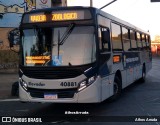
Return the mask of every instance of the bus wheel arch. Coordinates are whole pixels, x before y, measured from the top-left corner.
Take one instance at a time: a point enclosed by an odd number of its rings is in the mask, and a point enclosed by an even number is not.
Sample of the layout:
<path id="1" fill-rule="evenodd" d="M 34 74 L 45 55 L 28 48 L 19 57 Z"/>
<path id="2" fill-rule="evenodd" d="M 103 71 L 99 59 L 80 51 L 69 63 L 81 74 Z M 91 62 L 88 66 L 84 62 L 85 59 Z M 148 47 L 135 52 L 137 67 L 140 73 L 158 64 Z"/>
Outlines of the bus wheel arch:
<path id="1" fill-rule="evenodd" d="M 120 70 L 117 70 L 117 71 L 114 78 L 113 87 L 113 94 L 109 99 L 109 101 L 114 101 L 121 95 L 122 89 L 122 78 Z"/>

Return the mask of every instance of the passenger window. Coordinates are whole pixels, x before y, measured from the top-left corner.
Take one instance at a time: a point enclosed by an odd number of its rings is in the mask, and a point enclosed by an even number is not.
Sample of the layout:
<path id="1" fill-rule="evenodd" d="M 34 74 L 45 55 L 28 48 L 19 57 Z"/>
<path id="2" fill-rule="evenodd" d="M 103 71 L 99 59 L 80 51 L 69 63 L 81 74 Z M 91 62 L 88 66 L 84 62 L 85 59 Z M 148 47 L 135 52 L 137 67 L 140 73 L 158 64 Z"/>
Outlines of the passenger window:
<path id="1" fill-rule="evenodd" d="M 149 49 L 151 49 L 151 45 L 150 36 L 148 34 L 148 37 Z"/>
<path id="2" fill-rule="evenodd" d="M 137 50 L 137 43 L 135 35 L 135 31 L 131 30 L 130 31 L 131 46 L 133 51 L 136 50 Z"/>
<path id="3" fill-rule="evenodd" d="M 99 47 L 102 52 L 109 51 L 110 51 L 110 44 L 108 41 L 106 44 L 106 42 L 102 40 L 102 32 L 104 31 L 108 31 L 109 34 L 109 29 L 104 27 L 99 27 L 98 31 L 99 41 Z"/>
<path id="4" fill-rule="evenodd" d="M 129 39 L 129 34 L 128 29 L 127 29 L 123 27 L 122 28 L 122 38 L 125 39 Z"/>
<path id="5" fill-rule="evenodd" d="M 142 34 L 142 41 L 143 49 L 146 49 L 146 43 L 145 36 L 146 35 Z"/>
<path id="6" fill-rule="evenodd" d="M 121 34 L 121 29 L 119 25 L 112 23 L 112 39 L 113 51 L 122 51 L 122 47 Z"/>
<path id="7" fill-rule="evenodd" d="M 123 43 L 124 51 L 128 51 L 131 50 L 130 42 L 129 35 L 129 31 L 128 33 L 129 30 L 123 27 L 122 28 L 122 37 Z"/>
<path id="8" fill-rule="evenodd" d="M 150 46 L 149 48 L 149 39 L 147 34 L 146 37 L 146 42 L 147 48 L 146 46 L 147 50 L 149 50 Z"/>
<path id="9" fill-rule="evenodd" d="M 141 50 L 142 48 L 141 35 L 141 34 L 137 32 L 136 35 L 138 45 L 138 49 Z"/>

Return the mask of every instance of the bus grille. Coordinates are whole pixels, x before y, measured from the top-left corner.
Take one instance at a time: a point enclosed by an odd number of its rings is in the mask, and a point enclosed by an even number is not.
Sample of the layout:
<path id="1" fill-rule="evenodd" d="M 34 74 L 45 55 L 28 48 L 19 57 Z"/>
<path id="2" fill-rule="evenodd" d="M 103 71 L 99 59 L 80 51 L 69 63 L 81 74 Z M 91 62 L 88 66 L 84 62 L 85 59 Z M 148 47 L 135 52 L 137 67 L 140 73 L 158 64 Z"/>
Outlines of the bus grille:
<path id="1" fill-rule="evenodd" d="M 36 98 L 44 98 L 44 94 L 47 93 L 54 93 L 58 95 L 58 98 L 73 98 L 75 93 L 77 92 L 77 89 L 76 88 L 72 89 L 40 89 L 28 88 L 28 92 L 30 93 L 31 97 Z"/>
<path id="2" fill-rule="evenodd" d="M 82 74 L 83 72 L 79 69 L 67 69 L 63 68 L 59 69 L 53 68 L 45 68 L 47 67 L 43 68 L 45 67 L 41 68 L 30 68 L 26 67 L 28 68 L 24 67 L 26 68 L 22 68 L 23 74 L 30 78 L 43 79 L 61 79 L 70 78 L 74 78 Z"/>

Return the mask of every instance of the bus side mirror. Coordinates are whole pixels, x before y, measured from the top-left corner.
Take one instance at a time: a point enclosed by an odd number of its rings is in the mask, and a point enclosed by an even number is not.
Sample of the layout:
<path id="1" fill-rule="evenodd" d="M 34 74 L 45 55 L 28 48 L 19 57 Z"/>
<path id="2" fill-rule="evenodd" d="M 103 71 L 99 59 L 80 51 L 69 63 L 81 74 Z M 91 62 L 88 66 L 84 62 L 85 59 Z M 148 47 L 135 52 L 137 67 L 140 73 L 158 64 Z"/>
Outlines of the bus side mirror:
<path id="1" fill-rule="evenodd" d="M 20 39 L 20 32 L 18 28 L 16 28 L 12 30 L 8 33 L 8 39 L 10 44 L 10 48 L 14 46 L 15 45 L 19 45 Z"/>
<path id="2" fill-rule="evenodd" d="M 110 34 L 108 30 L 106 31 L 102 31 L 102 39 L 103 43 L 109 43 L 110 41 Z"/>

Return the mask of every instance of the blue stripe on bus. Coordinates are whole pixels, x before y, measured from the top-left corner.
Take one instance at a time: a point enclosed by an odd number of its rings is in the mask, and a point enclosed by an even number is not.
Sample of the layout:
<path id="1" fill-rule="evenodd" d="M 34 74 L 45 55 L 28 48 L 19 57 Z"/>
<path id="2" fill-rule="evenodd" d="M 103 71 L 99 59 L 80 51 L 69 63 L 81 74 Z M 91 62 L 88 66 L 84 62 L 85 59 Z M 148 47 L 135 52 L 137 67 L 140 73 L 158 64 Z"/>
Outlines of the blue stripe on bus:
<path id="1" fill-rule="evenodd" d="M 122 57 L 123 65 L 125 69 L 128 68 L 134 67 L 135 65 L 139 65 L 140 63 L 140 56 L 139 52 L 134 52 L 136 53 L 130 52 L 124 52 L 122 55 Z"/>
<path id="2" fill-rule="evenodd" d="M 97 74 L 98 66 L 95 66 L 93 67 L 89 70 L 86 72 L 84 72 L 84 75 L 88 78 L 96 75 Z"/>
<path id="3" fill-rule="evenodd" d="M 99 75 L 102 77 L 104 77 L 108 75 L 109 73 L 109 69 L 106 63 L 100 67 L 99 71 Z"/>

